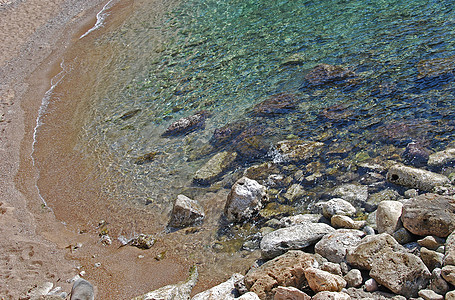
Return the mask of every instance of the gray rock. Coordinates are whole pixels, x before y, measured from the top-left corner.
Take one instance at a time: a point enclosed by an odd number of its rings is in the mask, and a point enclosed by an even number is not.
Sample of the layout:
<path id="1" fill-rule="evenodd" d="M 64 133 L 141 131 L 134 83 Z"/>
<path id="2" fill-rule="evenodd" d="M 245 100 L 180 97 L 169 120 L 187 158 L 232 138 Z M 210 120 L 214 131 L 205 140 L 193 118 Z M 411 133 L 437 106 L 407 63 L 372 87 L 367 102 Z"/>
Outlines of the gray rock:
<path id="1" fill-rule="evenodd" d="M 379 192 L 372 194 L 368 197 L 367 203 L 365 207 L 366 211 L 371 212 L 377 209 L 378 204 L 383 201 L 394 201 L 398 200 L 400 196 L 398 192 L 394 190 L 390 189 L 386 189 Z"/>
<path id="2" fill-rule="evenodd" d="M 323 143 L 311 141 L 295 140 L 287 140 L 283 141 L 277 142 L 276 149 L 284 161 L 293 163 L 300 162 L 307 160 L 315 156 L 319 155 L 324 145 Z"/>
<path id="3" fill-rule="evenodd" d="M 423 289 L 425 290 L 420 290 L 417 294 L 425 300 L 443 300 L 444 298 L 443 296 L 438 294 L 432 290 L 428 289 Z"/>
<path id="4" fill-rule="evenodd" d="M 439 248 L 440 246 L 444 245 L 444 240 L 438 237 L 432 236 L 427 236 L 422 239 L 420 239 L 417 241 L 419 245 L 426 248 L 431 250 L 435 250 Z M 449 240 L 449 239 L 450 238 L 446 239 Z"/>
<path id="5" fill-rule="evenodd" d="M 418 196 L 418 191 L 415 189 L 409 189 L 404 192 L 405 199 L 406 198 L 413 198 Z"/>
<path id="6" fill-rule="evenodd" d="M 343 276 L 343 275 L 340 264 L 329 262 L 325 262 L 321 264 L 320 269 L 324 271 L 326 271 L 335 275 Z"/>
<path id="7" fill-rule="evenodd" d="M 413 241 L 414 239 L 413 235 L 407 230 L 405 228 L 401 228 L 391 234 L 397 242 L 403 245 L 409 243 Z"/>
<path id="8" fill-rule="evenodd" d="M 447 282 L 443 279 L 442 274 L 442 269 L 438 268 L 435 268 L 432 272 L 432 274 L 430 278 L 429 289 L 430 289 L 436 292 L 436 293 L 444 295 L 449 290 L 449 286 Z"/>
<path id="9" fill-rule="evenodd" d="M 447 265 L 455 265 L 455 232 L 452 232 L 447 238 L 445 245 L 445 253 L 443 261 L 444 266 Z"/>
<path id="10" fill-rule="evenodd" d="M 243 275 L 237 273 L 232 275 L 230 279 L 220 284 L 200 293 L 196 294 L 191 300 L 207 300 L 230 299 L 234 299 L 239 295 L 234 285 L 236 281 L 243 279 Z"/>
<path id="11" fill-rule="evenodd" d="M 217 179 L 221 177 L 223 173 L 224 173 L 230 168 L 232 164 L 235 160 L 237 156 L 237 152 L 229 152 L 225 151 L 216 154 L 205 163 L 196 173 L 193 179 L 197 183 L 205 185 L 213 182 Z"/>
<path id="12" fill-rule="evenodd" d="M 276 288 L 273 300 L 311 300 L 312 298 L 308 295 L 300 290 L 294 287 L 285 287 L 279 286 L 281 287 Z"/>
<path id="13" fill-rule="evenodd" d="M 447 265 L 443 267 L 441 273 L 442 277 L 449 283 L 453 285 L 455 285 L 455 266 L 453 265 Z"/>
<path id="14" fill-rule="evenodd" d="M 309 267 L 304 270 L 305 276 L 308 282 L 309 287 L 316 293 L 323 291 L 340 292 L 346 285 L 346 281 L 341 276 L 335 275 L 330 273 L 313 267 Z"/>
<path id="15" fill-rule="evenodd" d="M 305 191 L 302 185 L 298 184 L 295 184 L 291 185 L 283 196 L 289 201 L 292 202 L 301 198 L 305 195 Z"/>
<path id="16" fill-rule="evenodd" d="M 334 189 L 331 194 L 332 196 L 341 198 L 349 202 L 355 206 L 358 207 L 364 206 L 368 198 L 369 193 L 368 192 L 368 186 L 355 184 L 345 184 Z"/>
<path id="17" fill-rule="evenodd" d="M 455 197 L 443 196 L 429 193 L 404 201 L 403 210 L 401 218 L 404 227 L 412 233 L 421 236 L 432 235 L 440 237 L 447 237 L 455 228 Z"/>
<path id="18" fill-rule="evenodd" d="M 204 219 L 205 215 L 202 206 L 195 200 L 193 200 L 184 195 L 178 195 L 173 207 L 170 220 L 168 226 L 171 227 L 180 228 L 194 225 L 200 223 Z"/>
<path id="19" fill-rule="evenodd" d="M 434 153 L 429 156 L 428 163 L 429 166 L 442 166 L 444 165 L 455 161 L 455 149 L 448 149 Z"/>
<path id="20" fill-rule="evenodd" d="M 264 259 L 269 259 L 280 255 L 289 250 L 302 249 L 315 243 L 321 239 L 325 234 L 335 231 L 332 227 L 326 224 L 320 223 L 303 223 L 303 224 L 277 230 L 267 234 L 263 238 L 260 244 L 261 254 Z"/>
<path id="21" fill-rule="evenodd" d="M 370 271 L 368 274 L 380 284 L 390 290 L 394 293 L 402 295 L 408 298 L 417 296 L 418 291 L 424 288 L 428 285 L 430 277 L 430 272 L 420 258 L 410 253 L 396 252 L 389 250 L 384 252 L 381 256 L 377 258 Z"/>
<path id="22" fill-rule="evenodd" d="M 437 186 L 445 185 L 450 183 L 450 180 L 446 176 L 436 173 L 421 169 L 406 166 L 398 164 L 391 167 L 388 172 L 386 177 L 389 182 L 411 188 L 413 188 L 425 191 L 431 191 Z"/>
<path id="23" fill-rule="evenodd" d="M 366 226 L 366 221 L 355 221 L 350 218 L 351 217 L 340 215 L 335 215 L 330 219 L 331 221 L 331 225 L 335 228 L 355 229 L 358 230 Z"/>
<path id="24" fill-rule="evenodd" d="M 290 286 L 300 288 L 306 285 L 307 281 L 304 274 L 304 270 L 309 267 L 314 267 L 318 265 L 313 255 L 299 251 L 292 250 L 271 260 L 256 268 L 251 268 L 245 276 L 244 281 L 248 290 L 254 292 L 262 299 L 272 299 L 276 288 L 280 286 Z"/>
<path id="25" fill-rule="evenodd" d="M 282 218 L 279 222 L 281 227 L 288 227 L 305 223 L 317 223 L 321 221 L 322 215 L 318 214 L 298 214 L 300 215 L 296 215 Z"/>
<path id="26" fill-rule="evenodd" d="M 368 292 L 374 292 L 378 290 L 378 285 L 376 281 L 372 278 L 366 280 L 365 285 L 365 290 Z"/>
<path id="27" fill-rule="evenodd" d="M 186 300 L 190 299 L 190 294 L 197 281 L 198 276 L 197 267 L 191 267 L 190 274 L 188 278 L 185 282 L 177 283 L 179 284 L 168 285 L 151 292 L 145 294 L 134 298 L 131 300 L 152 300 L 156 299 L 165 300 Z M 85 299 L 84 297 L 80 299 Z"/>
<path id="28" fill-rule="evenodd" d="M 316 294 L 316 295 L 311 298 L 314 300 L 350 300 L 351 298 L 349 295 L 343 292 L 335 292 L 323 291 Z"/>
<path id="29" fill-rule="evenodd" d="M 166 130 L 162 135 L 163 137 L 180 135 L 187 134 L 197 129 L 204 127 L 205 121 L 210 114 L 208 111 L 201 111 L 194 114 L 194 115 L 182 118 L 172 123 Z"/>
<path id="30" fill-rule="evenodd" d="M 363 278 L 360 270 L 356 269 L 351 269 L 344 277 L 345 281 L 346 280 L 348 288 L 349 287 L 359 287 L 361 286 L 363 282 Z"/>
<path id="31" fill-rule="evenodd" d="M 335 263 L 339 263 L 345 260 L 347 251 L 354 249 L 359 243 L 364 235 L 365 235 L 363 231 L 347 229 L 339 229 L 334 232 L 326 234 L 315 246 L 315 252 L 319 254 L 324 257 L 330 261 Z"/>
<path id="32" fill-rule="evenodd" d="M 426 248 L 422 247 L 420 251 L 420 257 L 425 264 L 428 268 L 431 271 L 436 268 L 441 268 L 444 255 L 435 251 L 430 250 Z"/>
<path id="33" fill-rule="evenodd" d="M 268 199 L 265 186 L 261 185 L 256 181 L 242 176 L 232 187 L 231 191 L 228 196 L 224 211 L 228 219 L 234 222 L 238 222 L 250 219 L 259 212 L 262 207 L 264 202 Z"/>
<path id="34" fill-rule="evenodd" d="M 325 202 L 321 202 L 316 205 L 322 207 L 322 212 L 325 217 L 329 219 L 333 216 L 335 215 L 339 215 L 352 216 L 356 214 L 356 210 L 354 206 L 350 203 L 340 198 L 335 198 Z"/>
<path id="35" fill-rule="evenodd" d="M 376 221 L 378 233 L 385 233 L 392 234 L 403 226 L 402 225 L 400 218 L 402 211 L 403 203 L 396 201 L 382 201 L 378 206 L 376 213 Z"/>
<path id="36" fill-rule="evenodd" d="M 375 235 L 376 233 L 374 229 L 370 226 L 365 226 L 363 229 L 364 233 L 367 235 Z"/>
<path id="37" fill-rule="evenodd" d="M 74 282 L 70 295 L 70 300 L 94 300 L 94 289 L 91 283 L 81 278 Z"/>

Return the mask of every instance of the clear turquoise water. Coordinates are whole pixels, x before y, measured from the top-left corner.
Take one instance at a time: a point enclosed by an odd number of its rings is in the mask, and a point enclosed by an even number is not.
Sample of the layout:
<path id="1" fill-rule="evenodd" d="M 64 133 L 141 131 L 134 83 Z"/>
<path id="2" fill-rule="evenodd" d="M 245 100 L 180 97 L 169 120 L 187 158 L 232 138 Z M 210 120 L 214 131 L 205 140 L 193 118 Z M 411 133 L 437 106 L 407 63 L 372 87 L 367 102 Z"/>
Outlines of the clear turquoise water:
<path id="1" fill-rule="evenodd" d="M 183 193 L 195 197 L 223 186 L 202 187 L 192 184 L 193 175 L 219 148 L 204 155 L 214 130 L 233 121 L 241 120 L 267 128 L 266 141 L 272 149 L 275 142 L 293 135 L 305 140 L 323 141 L 328 149 L 342 149 L 340 157 L 330 158 L 328 154 L 314 159 L 328 169 L 339 169 L 338 174 L 349 171 L 359 152 L 371 158 L 397 158 L 408 142 L 417 140 L 434 150 L 445 148 L 453 139 L 455 122 L 454 84 L 451 78 L 443 78 L 431 86 L 417 81 L 417 63 L 422 60 L 455 56 L 455 20 L 452 1 L 334 0 L 308 1 L 241 1 L 185 0 L 158 22 L 151 6 L 146 3 L 138 3 L 132 16 L 117 30 L 97 39 L 95 47 L 114 45 L 123 50 L 114 57 L 110 56 L 99 70 L 101 79 L 96 83 L 98 92 L 91 96 L 94 111 L 86 121 L 79 147 L 91 155 L 97 156 L 105 173 L 107 189 L 126 201 L 134 201 L 164 215 L 168 213 L 177 194 Z M 354 71 L 362 82 L 354 86 L 330 85 L 315 87 L 306 86 L 304 77 L 309 70 L 320 63 L 341 65 Z M 255 118 L 248 114 L 248 109 L 280 91 L 292 94 L 298 99 L 298 109 L 288 114 L 271 118 Z M 185 136 L 165 138 L 160 136 L 172 122 L 201 110 L 208 110 L 213 114 L 206 122 L 205 128 Z M 338 184 L 337 176 L 328 176 L 301 201 L 315 201 L 324 190 Z M 320 116 L 324 108 L 340 104 L 350 113 L 345 118 L 328 120 Z M 134 163 L 136 158 L 153 151 L 160 153 L 153 161 L 140 165 Z M 121 119 L 125 113 L 137 109 L 141 111 L 129 119 Z M 240 162 L 237 170 L 248 167 L 252 162 Z M 270 156 L 264 155 L 254 163 L 272 160 Z M 298 64 L 286 64 L 290 57 Z M 102 159 L 109 156 L 109 163 Z"/>

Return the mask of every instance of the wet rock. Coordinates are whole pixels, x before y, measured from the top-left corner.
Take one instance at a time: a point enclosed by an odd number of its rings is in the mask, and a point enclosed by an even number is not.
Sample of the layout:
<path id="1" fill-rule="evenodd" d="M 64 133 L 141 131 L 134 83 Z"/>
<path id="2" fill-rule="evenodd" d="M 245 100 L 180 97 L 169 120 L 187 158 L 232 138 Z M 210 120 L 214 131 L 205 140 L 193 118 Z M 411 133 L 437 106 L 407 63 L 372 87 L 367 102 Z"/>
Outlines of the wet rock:
<path id="1" fill-rule="evenodd" d="M 447 238 L 445 245 L 445 255 L 443 261 L 444 266 L 447 265 L 455 265 L 455 232 L 452 232 Z"/>
<path id="2" fill-rule="evenodd" d="M 437 186 L 445 185 L 450 183 L 450 180 L 446 176 L 432 172 L 424 170 L 397 164 L 390 168 L 387 174 L 387 180 L 392 183 L 406 187 L 419 189 L 425 191 L 431 191 Z"/>
<path id="3" fill-rule="evenodd" d="M 225 145 L 226 145 L 231 141 L 233 140 L 248 127 L 247 123 L 243 121 L 235 121 L 237 122 L 230 123 L 222 127 L 215 129 L 214 133 L 210 140 L 210 143 L 215 146 L 218 147 Z"/>
<path id="4" fill-rule="evenodd" d="M 441 77 L 445 79 L 452 75 L 455 68 L 455 61 L 453 57 L 447 57 L 445 58 L 438 58 L 434 59 L 422 60 L 417 64 L 418 75 L 417 78 L 421 80 L 422 79 L 429 81 L 434 80 Z"/>
<path id="5" fill-rule="evenodd" d="M 350 300 L 351 298 L 349 295 L 343 292 L 335 292 L 323 291 L 316 294 L 316 295 L 311 298 L 314 300 Z"/>
<path id="6" fill-rule="evenodd" d="M 320 267 L 321 270 L 328 272 L 335 275 L 343 276 L 341 265 L 337 263 L 329 262 L 324 262 Z"/>
<path id="7" fill-rule="evenodd" d="M 299 65 L 303 65 L 305 61 L 305 54 L 301 53 L 296 53 L 291 55 L 286 58 L 281 62 L 280 66 L 286 66 Z"/>
<path id="8" fill-rule="evenodd" d="M 356 269 L 351 269 L 344 277 L 345 281 L 346 280 L 348 288 L 349 287 L 359 287 L 361 286 L 363 282 L 363 278 L 360 270 Z"/>
<path id="9" fill-rule="evenodd" d="M 338 197 L 344 199 L 352 204 L 357 207 L 363 207 L 368 198 L 368 186 L 361 185 L 355 184 L 345 184 L 338 187 L 333 190 L 331 194 L 334 197 Z"/>
<path id="10" fill-rule="evenodd" d="M 170 220 L 168 226 L 176 228 L 181 228 L 194 225 L 199 223 L 203 220 L 205 216 L 204 211 L 201 205 L 195 200 L 193 200 L 184 195 L 178 195 L 173 207 Z"/>
<path id="11" fill-rule="evenodd" d="M 123 114 L 120 118 L 122 120 L 126 120 L 131 118 L 138 114 L 138 113 L 142 111 L 141 109 L 135 109 L 130 111 L 129 111 Z"/>
<path id="12" fill-rule="evenodd" d="M 197 281 L 198 276 L 197 267 L 192 267 L 190 271 L 190 275 L 186 281 L 177 284 L 169 285 L 165 286 L 153 291 L 137 297 L 136 297 L 131 300 L 148 300 L 157 299 L 170 300 L 175 299 L 190 300 L 190 294 Z"/>
<path id="13" fill-rule="evenodd" d="M 383 201 L 397 201 L 400 197 L 399 193 L 397 191 L 390 189 L 386 189 L 379 192 L 369 195 L 367 202 L 365 205 L 365 210 L 369 212 L 375 211 L 376 210 L 378 205 Z"/>
<path id="14" fill-rule="evenodd" d="M 349 251 L 355 248 L 361 240 L 364 235 L 365 235 L 363 231 L 347 229 L 340 229 L 335 231 L 324 236 L 315 246 L 315 252 L 319 254 L 330 261 L 336 263 L 340 263 L 345 261 L 347 251 Z"/>
<path id="15" fill-rule="evenodd" d="M 320 202 L 316 205 L 321 207 L 322 209 L 323 216 L 329 219 L 333 216 L 336 215 L 352 216 L 356 214 L 356 210 L 354 206 L 350 203 L 340 198 L 335 198 L 325 202 Z"/>
<path id="16" fill-rule="evenodd" d="M 429 156 L 428 165 L 431 166 L 443 166 L 453 162 L 455 162 L 455 149 L 445 149 L 447 150 L 437 152 Z"/>
<path id="17" fill-rule="evenodd" d="M 321 239 L 325 235 L 334 231 L 332 227 L 326 224 L 320 223 L 303 223 L 303 224 L 285 228 L 279 229 L 265 235 L 260 244 L 261 254 L 264 259 L 269 259 L 277 256 L 289 250 L 296 249 L 302 249 L 315 243 Z"/>
<path id="18" fill-rule="evenodd" d="M 191 300 L 210 300 L 227 299 L 225 300 L 231 299 L 235 299 L 239 296 L 237 291 L 234 285 L 236 281 L 243 279 L 243 275 L 237 273 L 232 275 L 230 279 L 220 284 L 200 293 L 196 294 Z"/>
<path id="19" fill-rule="evenodd" d="M 274 174 L 278 174 L 281 172 L 280 171 L 276 164 L 272 162 L 266 162 L 258 165 L 254 165 L 248 168 L 244 171 L 244 176 L 254 180 L 266 180 L 270 175 Z"/>
<path id="20" fill-rule="evenodd" d="M 210 184 L 220 177 L 230 168 L 237 157 L 237 152 L 229 152 L 225 151 L 216 154 L 199 169 L 196 173 L 193 179 L 197 183 L 204 185 Z"/>
<path id="21" fill-rule="evenodd" d="M 40 284 L 29 288 L 26 292 L 21 294 L 19 298 L 20 300 L 25 299 L 37 300 L 41 297 L 47 294 L 51 291 L 53 287 L 53 283 L 49 282 L 44 282 Z"/>
<path id="22" fill-rule="evenodd" d="M 341 81 L 354 76 L 354 72 L 343 67 L 325 64 L 319 64 L 311 70 L 305 75 L 305 79 L 309 82 L 310 85 L 320 85 L 333 82 Z"/>
<path id="23" fill-rule="evenodd" d="M 316 293 L 323 291 L 340 292 L 346 285 L 346 281 L 341 276 L 335 275 L 330 273 L 313 267 L 309 267 L 304 270 L 305 276 L 308 282 L 309 287 Z"/>
<path id="24" fill-rule="evenodd" d="M 340 215 L 335 215 L 330 219 L 331 221 L 331 225 L 335 228 L 355 229 L 358 230 L 366 226 L 366 221 L 355 221 L 350 218 L 351 217 Z"/>
<path id="25" fill-rule="evenodd" d="M 406 146 L 406 147 L 404 152 L 402 156 L 403 156 L 404 160 L 406 163 L 416 167 L 421 167 L 426 165 L 429 159 L 430 155 L 429 151 L 422 145 L 420 143 L 412 142 Z"/>
<path id="26" fill-rule="evenodd" d="M 428 268 L 431 271 L 436 268 L 441 268 L 442 266 L 443 257 L 444 255 L 435 251 L 430 250 L 426 248 L 422 247 L 420 251 L 420 257 L 425 264 Z"/>
<path id="27" fill-rule="evenodd" d="M 371 279 L 366 280 L 365 285 L 365 290 L 368 292 L 374 292 L 378 290 L 378 284 L 373 278 L 369 278 Z"/>
<path id="28" fill-rule="evenodd" d="M 305 195 L 305 189 L 299 184 L 294 184 L 289 187 L 289 188 L 283 196 L 283 197 L 287 199 L 288 201 L 293 202 L 301 198 Z"/>
<path id="29" fill-rule="evenodd" d="M 431 250 L 435 250 L 441 246 L 444 245 L 444 240 L 438 237 L 432 236 L 427 236 L 422 239 L 420 239 L 417 241 L 419 245 L 426 248 Z M 449 239 L 450 238 L 446 239 L 449 240 Z"/>
<path id="30" fill-rule="evenodd" d="M 320 155 L 322 148 L 324 144 L 319 142 L 299 140 L 287 140 L 278 142 L 276 146 L 276 150 L 282 158 L 283 161 L 287 162 L 296 163 L 305 161 L 313 157 Z"/>
<path id="31" fill-rule="evenodd" d="M 191 116 L 182 118 L 176 121 L 170 125 L 162 135 L 163 137 L 180 135 L 187 134 L 200 128 L 204 127 L 205 121 L 211 114 L 207 111 L 201 111 Z"/>
<path id="32" fill-rule="evenodd" d="M 261 185 L 256 181 L 243 176 L 232 186 L 231 191 L 228 196 L 224 211 L 229 220 L 235 222 L 239 222 L 250 219 L 257 214 L 263 205 L 268 199 L 265 187 Z"/>
<path id="33" fill-rule="evenodd" d="M 139 234 L 138 236 L 132 239 L 127 242 L 127 245 L 133 246 L 142 249 L 149 249 L 154 245 L 156 240 L 152 237 L 154 236 L 143 234 Z"/>
<path id="34" fill-rule="evenodd" d="M 289 113 L 297 108 L 297 100 L 295 96 L 291 94 L 287 93 L 280 93 L 270 97 L 262 102 L 254 106 L 252 110 L 252 116 L 271 116 Z"/>
<path id="35" fill-rule="evenodd" d="M 319 117 L 332 121 L 346 120 L 347 119 L 353 115 L 354 115 L 354 111 L 351 109 L 345 104 L 341 103 L 342 104 L 336 104 L 325 108 L 319 113 Z"/>
<path id="36" fill-rule="evenodd" d="M 403 212 L 401 217 L 404 227 L 412 233 L 421 236 L 432 235 L 440 237 L 447 237 L 451 232 L 455 230 L 455 199 L 452 197 L 444 196 L 428 193 L 405 201 L 403 207 Z"/>
<path id="37" fill-rule="evenodd" d="M 442 277 L 449 283 L 453 285 L 455 285 L 455 266 L 453 265 L 447 265 L 443 267 L 441 273 Z"/>
<path id="38" fill-rule="evenodd" d="M 158 154 L 160 154 L 161 153 L 157 151 L 153 151 L 143 155 L 135 159 L 134 163 L 138 165 L 143 165 L 141 164 L 152 162 Z"/>
<path id="39" fill-rule="evenodd" d="M 396 201 L 382 201 L 378 206 L 376 214 L 376 221 L 378 233 L 387 233 L 392 235 L 394 232 L 402 227 L 402 224 L 400 218 L 402 211 L 403 203 Z"/>
<path id="40" fill-rule="evenodd" d="M 348 251 L 346 257 L 348 263 L 354 267 L 364 270 L 370 270 L 378 261 L 383 256 L 385 252 L 404 252 L 405 250 L 393 237 L 388 234 L 384 233 L 383 234 L 373 235 L 369 235 L 363 238 L 357 246 L 352 251 Z"/>
<path id="41" fill-rule="evenodd" d="M 292 251 L 292 250 L 271 260 L 256 268 L 250 269 L 245 276 L 244 280 L 248 290 L 257 294 L 262 299 L 272 299 L 276 289 L 280 286 L 291 286 L 299 289 L 306 286 L 307 282 L 303 272 L 307 267 L 317 266 L 317 263 L 313 255 L 299 251 Z"/>
<path id="42" fill-rule="evenodd" d="M 421 290 L 418 292 L 418 296 L 422 297 L 425 300 L 442 300 L 445 298 L 441 295 L 440 295 L 433 291 L 429 289 L 423 289 L 425 290 Z"/>
<path id="43" fill-rule="evenodd" d="M 432 272 L 430 279 L 429 288 L 437 293 L 442 295 L 446 294 L 449 289 L 449 286 L 447 282 L 443 279 L 442 274 L 442 269 L 438 268 L 435 268 Z"/>
<path id="44" fill-rule="evenodd" d="M 270 143 L 266 141 L 264 131 L 265 133 L 265 128 L 262 126 L 254 126 L 256 127 L 251 127 L 245 130 L 236 137 L 232 142 L 232 147 L 239 155 L 243 160 L 248 161 L 253 161 L 259 158 L 262 158 L 266 156 L 270 148 Z"/>
<path id="45" fill-rule="evenodd" d="M 283 287 L 281 286 L 275 289 L 275 294 L 273 300 L 311 300 L 312 298 L 308 295 L 305 293 L 294 287 Z"/>

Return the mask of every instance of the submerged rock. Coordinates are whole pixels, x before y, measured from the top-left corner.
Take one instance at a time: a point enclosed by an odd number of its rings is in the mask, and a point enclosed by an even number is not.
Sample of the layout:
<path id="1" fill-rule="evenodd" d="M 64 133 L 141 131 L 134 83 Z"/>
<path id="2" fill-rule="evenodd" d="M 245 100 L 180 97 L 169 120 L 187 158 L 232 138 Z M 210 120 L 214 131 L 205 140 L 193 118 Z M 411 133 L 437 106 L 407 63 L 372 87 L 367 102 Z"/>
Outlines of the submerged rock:
<path id="1" fill-rule="evenodd" d="M 345 184 L 335 188 L 331 193 L 332 197 L 338 197 L 349 202 L 355 206 L 360 207 L 364 206 L 368 198 L 369 193 L 368 192 L 368 186 L 356 184 Z"/>
<path id="2" fill-rule="evenodd" d="M 178 120 L 171 124 L 162 135 L 164 137 L 168 136 L 172 136 L 186 134 L 203 127 L 205 125 L 205 121 L 211 114 L 207 111 L 201 111 L 191 116 L 185 117 Z"/>
<path id="3" fill-rule="evenodd" d="M 229 152 L 225 151 L 216 154 L 208 161 L 198 170 L 193 178 L 193 180 L 197 183 L 205 185 L 211 183 L 222 176 L 226 171 L 230 168 L 237 157 L 237 152 Z"/>
<path id="4" fill-rule="evenodd" d="M 397 164 L 390 168 L 387 174 L 387 180 L 392 183 L 406 187 L 419 189 L 425 191 L 431 191 L 437 186 L 442 186 L 451 182 L 446 176 L 436 173 L 424 170 Z"/>
<path id="5" fill-rule="evenodd" d="M 410 142 L 406 147 L 404 152 L 402 156 L 405 160 L 405 162 L 412 165 L 416 167 L 421 167 L 425 165 L 428 161 L 430 156 L 429 151 L 423 146 L 419 143 L 414 142 Z"/>
<path id="6" fill-rule="evenodd" d="M 430 166 L 442 166 L 451 163 L 455 162 L 455 149 L 445 149 L 447 150 L 440 151 L 430 155 L 429 157 L 428 164 Z"/>
<path id="7" fill-rule="evenodd" d="M 424 60 L 420 61 L 417 65 L 418 74 L 417 79 L 426 79 L 430 80 L 430 79 L 439 77 L 447 75 L 452 75 L 455 69 L 455 57 L 451 56 L 453 57 L 440 58 Z"/>
<path id="8" fill-rule="evenodd" d="M 285 162 L 290 162 L 295 163 L 304 161 L 319 155 L 324 145 L 323 143 L 311 141 L 299 140 L 287 140 L 283 141 L 277 142 L 276 149 L 281 156 Z"/>
<path id="9" fill-rule="evenodd" d="M 237 121 L 228 124 L 222 127 L 215 129 L 214 133 L 210 140 L 210 143 L 217 147 L 221 146 L 226 145 L 231 141 L 233 140 L 248 127 L 247 123 L 243 121 Z"/>
<path id="10" fill-rule="evenodd" d="M 340 66 L 331 65 L 327 64 L 320 64 L 315 67 L 307 74 L 306 73 L 305 79 L 312 85 L 320 85 L 328 83 L 333 82 L 341 81 L 354 76 L 356 74 L 352 71 Z"/>
<path id="11" fill-rule="evenodd" d="M 262 102 L 253 107 L 252 112 L 252 116 L 272 116 L 287 113 L 297 108 L 297 100 L 294 95 L 287 93 L 280 93 L 270 97 Z"/>
<path id="12" fill-rule="evenodd" d="M 160 154 L 161 153 L 157 151 L 153 151 L 143 155 L 135 159 L 134 163 L 140 165 L 144 164 L 145 163 L 152 162 L 158 154 Z"/>
<path id="13" fill-rule="evenodd" d="M 129 111 L 123 114 L 120 118 L 121 120 L 125 120 L 129 119 L 133 117 L 137 114 L 143 110 L 139 109 L 135 109 L 130 111 Z"/>
<path id="14" fill-rule="evenodd" d="M 262 207 L 264 202 L 266 202 L 268 198 L 265 186 L 260 185 L 257 181 L 250 179 L 246 177 L 242 177 L 233 185 L 229 194 L 227 200 L 224 210 L 226 216 L 230 221 L 237 222 L 248 220 L 257 214 Z"/>
<path id="15" fill-rule="evenodd" d="M 195 200 L 193 200 L 184 195 L 178 195 L 172 211 L 170 220 L 168 226 L 176 228 L 181 228 L 194 225 L 199 223 L 203 220 L 205 216 L 204 211 L 201 205 Z"/>

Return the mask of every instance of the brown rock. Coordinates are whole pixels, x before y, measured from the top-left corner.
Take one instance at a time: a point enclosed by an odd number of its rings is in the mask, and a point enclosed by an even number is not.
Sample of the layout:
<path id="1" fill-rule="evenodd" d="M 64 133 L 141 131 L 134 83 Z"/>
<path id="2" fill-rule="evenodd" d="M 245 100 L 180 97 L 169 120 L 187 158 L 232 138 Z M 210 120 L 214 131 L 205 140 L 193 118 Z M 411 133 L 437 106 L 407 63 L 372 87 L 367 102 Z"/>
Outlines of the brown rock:
<path id="1" fill-rule="evenodd" d="M 318 293 L 311 299 L 316 300 L 350 300 L 351 298 L 349 295 L 343 292 L 333 292 L 323 291 Z"/>
<path id="2" fill-rule="evenodd" d="M 447 265 L 442 268 L 441 276 L 448 282 L 453 285 L 455 285 L 455 266 L 451 265 Z"/>
<path id="3" fill-rule="evenodd" d="M 296 109 L 297 107 L 297 100 L 294 95 L 286 93 L 280 93 L 270 97 L 264 101 L 254 106 L 252 113 L 255 116 L 271 116 L 275 115 L 284 114 Z"/>
<path id="4" fill-rule="evenodd" d="M 172 136 L 186 134 L 204 126 L 206 118 L 211 114 L 207 111 L 201 111 L 191 116 L 182 118 L 176 121 L 170 125 L 162 135 L 163 136 Z"/>
<path id="5" fill-rule="evenodd" d="M 420 251 L 420 257 L 430 271 L 432 271 L 436 268 L 442 268 L 443 254 L 435 251 L 430 250 L 424 247 L 422 247 Z"/>
<path id="6" fill-rule="evenodd" d="M 452 232 L 447 238 L 445 245 L 445 255 L 443 261 L 444 266 L 447 265 L 455 265 L 455 232 Z"/>
<path id="7" fill-rule="evenodd" d="M 346 282 L 343 277 L 336 275 L 330 273 L 313 267 L 310 267 L 304 270 L 306 278 L 310 287 L 313 291 L 317 293 L 323 291 L 339 292 L 346 286 Z"/>
<path id="8" fill-rule="evenodd" d="M 311 300 L 311 297 L 305 293 L 296 288 L 292 287 L 285 287 L 279 286 L 281 287 L 276 288 L 273 300 Z"/>
<path id="9" fill-rule="evenodd" d="M 340 66 L 337 66 L 325 64 L 320 64 L 315 67 L 307 74 L 306 73 L 305 79 L 312 85 L 319 85 L 327 83 L 332 82 L 340 81 L 346 79 L 355 75 L 354 72 Z"/>

